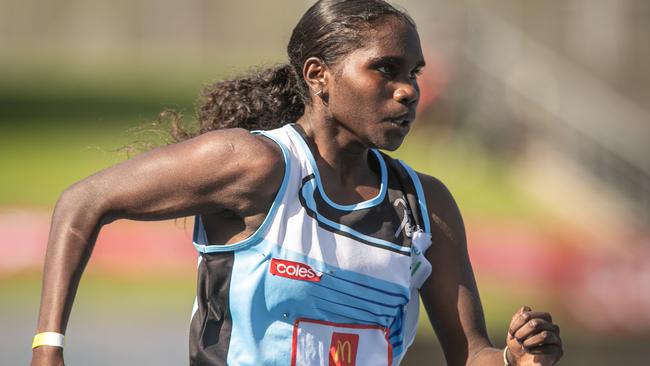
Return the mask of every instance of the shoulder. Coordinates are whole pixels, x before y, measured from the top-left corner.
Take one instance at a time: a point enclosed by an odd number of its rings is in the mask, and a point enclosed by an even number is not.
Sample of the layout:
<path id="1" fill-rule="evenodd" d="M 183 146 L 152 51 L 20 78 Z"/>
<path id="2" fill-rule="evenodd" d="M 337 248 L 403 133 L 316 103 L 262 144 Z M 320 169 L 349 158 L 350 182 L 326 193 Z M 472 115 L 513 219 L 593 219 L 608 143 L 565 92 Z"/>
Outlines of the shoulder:
<path id="1" fill-rule="evenodd" d="M 417 185 L 416 179 L 420 184 L 423 192 L 425 203 L 433 231 L 443 226 L 445 231 L 450 231 L 452 226 L 461 230 L 463 226 L 459 209 L 450 191 L 444 183 L 439 179 L 430 175 L 416 171 L 409 165 L 402 161 L 393 158 L 385 154 L 382 154 L 387 162 L 394 165 L 403 166 L 399 170 L 405 169 L 405 174 L 409 175 L 412 182 Z"/>
<path id="2" fill-rule="evenodd" d="M 435 208 L 440 209 L 453 203 L 455 203 L 451 193 L 447 186 L 442 181 L 437 178 L 417 171 L 416 173 L 422 185 L 429 209 Z"/>
<path id="3" fill-rule="evenodd" d="M 208 132 L 180 144 L 187 144 L 187 150 L 193 159 L 202 160 L 206 163 L 214 163 L 219 164 L 214 168 L 222 168 L 233 165 L 240 169 L 254 174 L 258 173 L 262 174 L 269 171 L 273 171 L 284 164 L 281 150 L 276 143 L 265 137 L 258 135 L 254 135 L 244 129 L 236 128 Z"/>
<path id="4" fill-rule="evenodd" d="M 244 129 L 235 128 L 208 132 L 185 142 L 190 145 L 189 153 L 194 161 L 201 161 L 203 168 L 207 174 L 227 180 L 219 183 L 238 183 L 240 188 L 253 188 L 263 194 L 264 187 L 273 187 L 268 190 L 273 192 L 281 183 L 285 166 L 282 150 L 274 141 L 261 135 L 255 135 Z"/>
<path id="5" fill-rule="evenodd" d="M 282 162 L 282 154 L 278 145 L 269 139 L 259 135 L 255 135 L 244 129 L 238 128 L 232 128 L 207 132 L 194 138 L 181 143 L 186 144 L 193 155 L 210 160 L 222 160 L 235 161 L 239 164 L 249 165 L 266 165 L 270 163 Z"/>
<path id="6" fill-rule="evenodd" d="M 422 185 L 427 207 L 431 221 L 433 234 L 443 235 L 445 238 L 455 242 L 459 240 L 465 241 L 465 232 L 463 220 L 458 206 L 450 190 L 442 181 L 435 177 L 419 172 L 416 173 Z"/>

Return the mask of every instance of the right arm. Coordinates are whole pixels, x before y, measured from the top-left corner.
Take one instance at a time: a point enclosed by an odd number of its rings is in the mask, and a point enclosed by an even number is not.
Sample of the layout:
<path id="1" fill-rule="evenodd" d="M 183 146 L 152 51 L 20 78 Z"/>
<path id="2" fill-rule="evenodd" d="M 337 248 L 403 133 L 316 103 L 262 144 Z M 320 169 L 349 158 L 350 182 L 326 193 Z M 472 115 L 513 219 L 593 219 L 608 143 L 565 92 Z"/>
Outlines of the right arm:
<path id="1" fill-rule="evenodd" d="M 431 223 L 433 244 L 426 254 L 433 271 L 420 290 L 423 303 L 443 350 L 448 365 L 470 365 L 475 366 L 504 365 L 504 350 L 495 348 L 489 339 L 480 298 L 468 252 L 464 225 L 459 209 L 449 190 L 437 179 L 421 174 L 420 177 L 424 190 Z M 512 318 L 506 341 L 508 346 L 507 354 L 510 365 L 554 365 L 562 357 L 563 351 L 558 326 L 553 324 L 550 314 L 543 312 L 533 312 L 530 308 L 522 307 Z"/>
<path id="2" fill-rule="evenodd" d="M 157 220 L 200 214 L 218 214 L 227 209 L 236 213 L 239 207 L 262 206 L 256 211 L 264 211 L 270 204 L 282 178 L 283 161 L 278 147 L 273 142 L 240 129 L 230 129 L 207 133 L 190 140 L 153 150 L 97 173 L 71 186 L 62 194 L 55 207 L 46 251 L 40 309 L 36 333 L 50 331 L 64 334 L 79 281 L 90 256 L 96 239 L 102 226 L 118 219 Z M 42 346 L 33 349 L 32 365 L 63 365 L 62 349 L 58 347 Z"/>

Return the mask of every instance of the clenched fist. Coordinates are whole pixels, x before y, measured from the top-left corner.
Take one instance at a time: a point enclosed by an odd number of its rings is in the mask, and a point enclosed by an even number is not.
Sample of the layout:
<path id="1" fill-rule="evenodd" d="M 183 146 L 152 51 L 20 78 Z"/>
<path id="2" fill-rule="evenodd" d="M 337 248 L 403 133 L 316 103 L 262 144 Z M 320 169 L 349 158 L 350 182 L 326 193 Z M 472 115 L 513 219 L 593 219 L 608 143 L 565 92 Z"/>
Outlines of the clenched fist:
<path id="1" fill-rule="evenodd" d="M 508 362 L 510 366 L 550 366 L 556 364 L 563 354 L 562 342 L 560 336 L 560 331 L 558 326 L 552 322 L 552 318 L 550 314 L 546 312 L 534 312 L 529 306 L 523 306 L 518 312 L 514 314 L 510 323 L 506 342 L 507 346 L 506 355 Z"/>

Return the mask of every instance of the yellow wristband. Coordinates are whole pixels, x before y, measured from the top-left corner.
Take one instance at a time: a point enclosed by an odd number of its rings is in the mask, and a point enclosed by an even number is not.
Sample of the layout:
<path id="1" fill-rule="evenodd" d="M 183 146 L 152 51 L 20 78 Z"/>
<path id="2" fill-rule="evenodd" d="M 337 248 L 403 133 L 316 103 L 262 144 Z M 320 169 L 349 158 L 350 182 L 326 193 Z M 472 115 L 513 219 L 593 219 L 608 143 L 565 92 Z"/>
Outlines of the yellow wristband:
<path id="1" fill-rule="evenodd" d="M 63 348 L 64 344 L 64 335 L 60 333 L 52 332 L 42 332 L 44 333 L 39 333 L 35 335 L 33 340 L 32 349 L 40 346 L 52 346 L 59 347 Z"/>
<path id="2" fill-rule="evenodd" d="M 506 345 L 503 352 L 503 358 L 504 366 L 510 366 L 509 362 L 508 361 L 507 356 L 508 346 Z"/>

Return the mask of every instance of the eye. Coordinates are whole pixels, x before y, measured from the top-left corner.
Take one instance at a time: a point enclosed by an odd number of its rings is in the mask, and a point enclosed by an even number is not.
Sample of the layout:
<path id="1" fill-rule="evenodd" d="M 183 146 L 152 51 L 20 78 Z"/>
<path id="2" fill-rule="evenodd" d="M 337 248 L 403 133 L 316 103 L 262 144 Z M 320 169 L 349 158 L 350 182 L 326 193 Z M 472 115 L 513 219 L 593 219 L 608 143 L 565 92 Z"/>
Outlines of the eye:
<path id="1" fill-rule="evenodd" d="M 414 79 L 418 79 L 416 78 L 422 74 L 422 68 L 419 68 L 415 70 L 409 75 L 409 78 Z"/>
<path id="2" fill-rule="evenodd" d="M 379 65 L 376 69 L 381 73 L 387 76 L 393 76 L 396 72 L 395 73 L 395 68 L 393 65 L 387 64 L 382 64 L 384 65 Z"/>

